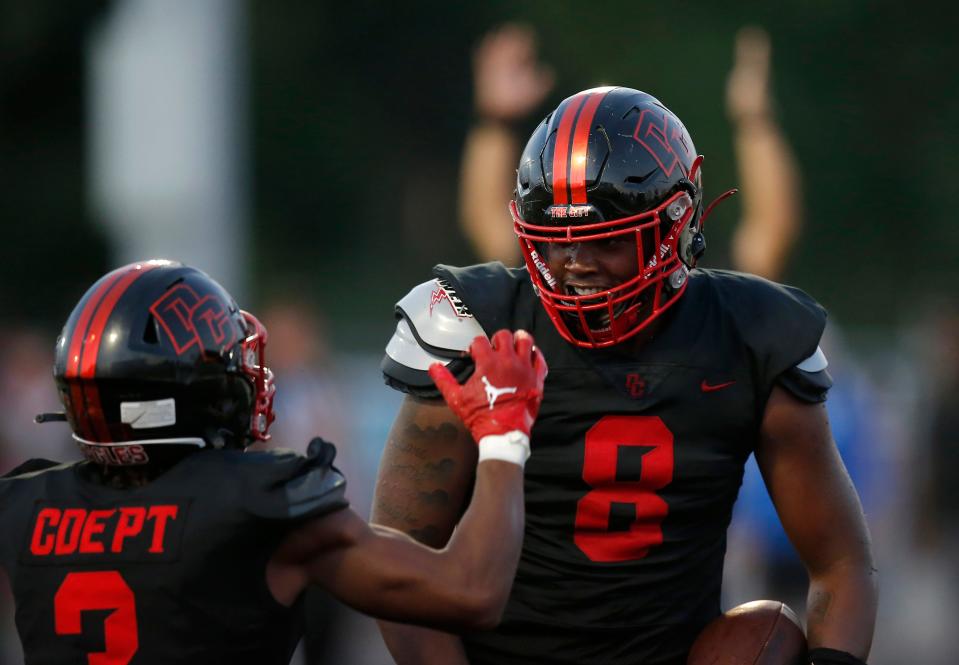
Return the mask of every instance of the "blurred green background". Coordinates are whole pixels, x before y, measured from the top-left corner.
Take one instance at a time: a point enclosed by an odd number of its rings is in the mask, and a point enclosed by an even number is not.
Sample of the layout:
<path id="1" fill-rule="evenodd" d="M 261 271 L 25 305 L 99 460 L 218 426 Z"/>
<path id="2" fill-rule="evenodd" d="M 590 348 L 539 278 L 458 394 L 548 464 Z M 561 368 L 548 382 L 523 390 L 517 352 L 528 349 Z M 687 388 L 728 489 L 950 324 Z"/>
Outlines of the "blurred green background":
<path id="1" fill-rule="evenodd" d="M 707 197 L 736 184 L 723 96 L 735 31 L 746 23 L 767 28 L 773 43 L 773 82 L 783 128 L 795 148 L 804 178 L 805 230 L 785 279 L 811 292 L 848 326 L 891 326 L 911 317 L 917 303 L 959 287 L 959 226 L 953 222 L 959 156 L 959 86 L 955 85 L 957 48 L 946 4 L 848 1 L 626 3 L 607 0 L 579 3 L 490 1 L 481 3 L 278 2 L 246 2 L 243 35 L 248 70 L 251 228 L 248 306 L 290 290 L 316 302 L 328 316 L 336 347 L 372 351 L 389 337 L 391 304 L 437 262 L 466 263 L 474 258 L 456 223 L 456 185 L 462 140 L 472 120 L 470 49 L 486 30 L 506 20 L 522 20 L 538 30 L 542 59 L 554 66 L 559 80 L 540 116 L 569 93 L 608 82 L 652 91 L 684 120 L 705 159 Z M 84 48 L 91 31 L 116 5 L 108 0 L 29 3 L 1 0 L 0 11 L 0 220 L 0 291 L 6 317 L 57 328 L 85 286 L 116 262 L 86 196 Z M 727 242 L 740 205 L 734 201 L 719 208 L 709 225 L 706 265 L 727 266 Z"/>

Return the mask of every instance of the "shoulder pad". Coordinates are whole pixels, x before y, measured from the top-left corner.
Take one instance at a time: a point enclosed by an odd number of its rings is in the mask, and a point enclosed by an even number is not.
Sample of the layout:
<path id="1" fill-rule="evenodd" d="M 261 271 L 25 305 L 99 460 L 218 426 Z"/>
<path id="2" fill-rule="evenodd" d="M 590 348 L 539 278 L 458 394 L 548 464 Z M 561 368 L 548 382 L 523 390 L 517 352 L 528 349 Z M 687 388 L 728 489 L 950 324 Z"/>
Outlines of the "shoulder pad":
<path id="1" fill-rule="evenodd" d="M 469 309 L 448 281 L 441 278 L 435 278 L 416 287 L 396 304 L 396 315 L 407 322 L 410 331 L 422 349 L 435 356 L 448 359 L 457 357 L 468 348 L 475 336 L 486 334 Z M 426 369 L 430 365 L 426 364 L 418 369 Z M 436 360 L 429 360 L 430 364 Z"/>
<path id="2" fill-rule="evenodd" d="M 832 377 L 827 369 L 828 362 L 821 348 L 817 346 L 816 352 L 792 368 L 786 370 L 778 377 L 778 383 L 796 397 L 801 400 L 812 403 L 822 402 L 826 400 L 828 391 L 833 385 Z"/>
<path id="3" fill-rule="evenodd" d="M 828 367 L 828 361 L 820 346 L 817 345 L 816 351 L 800 363 L 796 365 L 796 369 L 809 373 L 815 373 L 824 370 Z"/>
<path id="4" fill-rule="evenodd" d="M 472 363 L 462 357 L 475 337 L 486 334 L 469 309 L 446 279 L 436 278 L 416 287 L 396 304 L 397 328 L 387 344 L 381 367 L 388 385 L 399 390 L 424 397 L 437 397 L 439 394 L 427 372 L 429 366 L 436 362 L 444 363 L 461 380 L 471 371 Z"/>
<path id="5" fill-rule="evenodd" d="M 797 288 L 772 282 L 759 277 L 728 271 L 710 271 L 718 278 L 716 282 L 720 290 L 727 310 L 731 312 L 741 335 L 771 378 L 806 361 L 813 362 L 821 338 L 825 328 L 827 315 L 825 309 L 809 295 Z"/>
<path id="6" fill-rule="evenodd" d="M 317 437 L 310 443 L 306 457 L 287 451 L 245 452 L 242 460 L 247 463 L 247 485 L 244 491 L 244 500 L 248 511 L 258 517 L 274 520 L 298 520 L 320 516 L 348 507 L 345 497 L 346 478 L 332 465 L 336 450 L 335 446 Z"/>
<path id="7" fill-rule="evenodd" d="M 826 358 L 818 347 L 826 325 L 826 311 L 820 304 L 800 289 L 776 283 L 756 276 L 721 270 L 702 271 L 710 276 L 726 311 L 730 313 L 737 331 L 747 346 L 755 362 L 762 394 L 767 395 L 775 383 L 781 385 L 798 398 L 810 402 L 823 401 L 831 383 L 826 367 Z"/>

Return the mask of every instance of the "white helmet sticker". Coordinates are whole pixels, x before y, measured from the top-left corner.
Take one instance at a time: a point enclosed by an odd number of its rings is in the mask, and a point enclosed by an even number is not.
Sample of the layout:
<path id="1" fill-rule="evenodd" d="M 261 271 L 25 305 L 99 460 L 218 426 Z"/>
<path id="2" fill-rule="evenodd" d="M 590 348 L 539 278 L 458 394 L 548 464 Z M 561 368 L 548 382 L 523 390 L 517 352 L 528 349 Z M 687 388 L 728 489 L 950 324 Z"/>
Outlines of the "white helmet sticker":
<path id="1" fill-rule="evenodd" d="M 121 402 L 120 407 L 121 422 L 129 425 L 134 429 L 143 429 L 170 426 L 176 424 L 175 402 L 173 398 L 159 400 L 135 402 Z"/>

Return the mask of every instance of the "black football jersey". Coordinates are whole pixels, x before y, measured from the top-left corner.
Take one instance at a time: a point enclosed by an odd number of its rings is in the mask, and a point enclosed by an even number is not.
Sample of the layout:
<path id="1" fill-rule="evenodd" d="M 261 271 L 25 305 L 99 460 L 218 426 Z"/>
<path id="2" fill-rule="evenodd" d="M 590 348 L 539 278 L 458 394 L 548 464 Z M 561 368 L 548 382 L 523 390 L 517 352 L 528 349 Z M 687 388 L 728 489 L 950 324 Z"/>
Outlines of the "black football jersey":
<path id="1" fill-rule="evenodd" d="M 464 639 L 471 664 L 516 663 L 648 665 L 681 664 L 696 634 L 720 612 L 720 590 L 727 529 L 747 458 L 755 447 L 767 397 L 782 374 L 815 353 L 825 324 L 825 311 L 802 291 L 734 272 L 693 270 L 687 290 L 650 339 L 605 350 L 580 349 L 562 340 L 537 300 L 525 269 L 508 270 L 495 263 L 463 269 L 438 266 L 434 274 L 449 281 L 486 331 L 523 328 L 533 333 L 549 364 L 544 399 L 531 436 L 532 453 L 525 470 L 526 533 L 520 564 L 502 626 L 494 631 L 470 634 Z"/>
<path id="2" fill-rule="evenodd" d="M 332 466 L 332 445 L 313 446 L 307 458 L 286 451 L 254 452 L 202 450 L 189 455 L 146 486 L 128 489 L 108 488 L 94 479 L 90 462 L 66 464 L 33 461 L 0 480 L 0 563 L 9 575 L 16 605 L 15 619 L 28 665 L 100 663 L 104 665 L 239 664 L 287 664 L 302 630 L 299 607 L 287 608 L 275 602 L 266 584 L 266 564 L 283 536 L 300 521 L 346 507 L 344 478 Z"/>

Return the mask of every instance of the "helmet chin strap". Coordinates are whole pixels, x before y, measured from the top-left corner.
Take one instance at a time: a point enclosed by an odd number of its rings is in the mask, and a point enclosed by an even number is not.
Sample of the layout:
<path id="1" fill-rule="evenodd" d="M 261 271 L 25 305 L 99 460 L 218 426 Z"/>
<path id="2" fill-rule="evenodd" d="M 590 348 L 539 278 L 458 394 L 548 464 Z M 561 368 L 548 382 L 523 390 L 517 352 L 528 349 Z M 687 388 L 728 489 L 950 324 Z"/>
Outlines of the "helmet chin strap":
<path id="1" fill-rule="evenodd" d="M 738 188 L 731 188 L 719 196 L 710 203 L 705 210 L 700 221 L 700 230 L 701 232 L 708 217 L 714 208 L 720 203 L 730 197 L 738 193 Z"/>
<path id="2" fill-rule="evenodd" d="M 739 188 L 731 188 L 712 201 L 706 208 L 700 220 L 699 227 L 699 233 L 703 230 L 706 220 L 712 211 L 719 203 L 737 193 Z M 699 174 L 704 159 L 703 155 L 698 155 L 691 166 L 688 173 L 687 180 L 695 187 L 696 178 Z"/>

